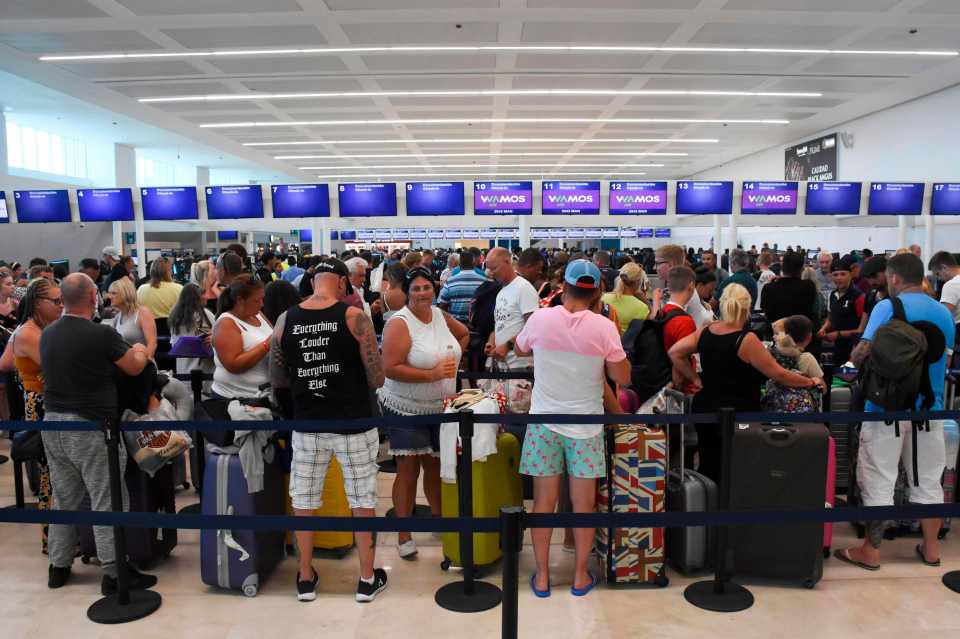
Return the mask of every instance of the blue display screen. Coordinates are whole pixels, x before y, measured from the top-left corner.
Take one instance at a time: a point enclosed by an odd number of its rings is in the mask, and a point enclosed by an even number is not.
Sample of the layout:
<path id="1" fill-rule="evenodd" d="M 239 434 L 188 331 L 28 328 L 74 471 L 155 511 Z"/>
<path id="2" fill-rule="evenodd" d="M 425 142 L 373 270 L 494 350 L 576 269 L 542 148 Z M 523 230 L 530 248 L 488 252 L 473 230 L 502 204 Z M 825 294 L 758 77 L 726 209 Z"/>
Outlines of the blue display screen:
<path id="1" fill-rule="evenodd" d="M 340 184 L 338 188 L 339 196 L 340 217 L 370 217 L 389 216 L 397 216 L 396 183 L 364 183 L 362 184 Z"/>
<path id="2" fill-rule="evenodd" d="M 542 211 L 544 215 L 559 214 L 599 215 L 600 210 L 600 181 L 582 182 L 560 181 L 543 181 L 542 186 Z"/>
<path id="3" fill-rule="evenodd" d="M 671 238 L 671 228 L 659 228 L 655 230 L 654 237 L 657 238 Z"/>
<path id="4" fill-rule="evenodd" d="M 198 219 L 198 202 L 196 186 L 186 186 L 184 187 L 158 187 L 140 188 L 144 221 Z"/>
<path id="5" fill-rule="evenodd" d="M 935 183 L 933 189 L 931 203 L 931 214 L 936 215 L 960 215 L 960 183 Z"/>
<path id="6" fill-rule="evenodd" d="M 330 217 L 329 193 L 328 184 L 299 184 L 297 185 L 275 185 L 271 187 L 272 194 L 273 218 L 297 218 Z"/>
<path id="7" fill-rule="evenodd" d="M 533 210 L 533 204 L 532 181 L 523 182 L 474 182 L 474 214 L 479 215 L 531 215 Z"/>
<path id="8" fill-rule="evenodd" d="M 861 192 L 862 185 L 858 182 L 807 182 L 806 215 L 859 215 Z"/>
<path id="9" fill-rule="evenodd" d="M 792 215 L 796 213 L 798 200 L 798 182 L 744 182 L 742 186 L 741 209 L 741 214 L 787 214 Z"/>
<path id="10" fill-rule="evenodd" d="M 242 185 L 240 186 L 213 186 L 205 187 L 208 219 L 223 219 L 264 218 L 261 185 Z"/>
<path id="11" fill-rule="evenodd" d="M 667 211 L 668 189 L 666 182 L 631 182 L 611 181 L 609 185 L 609 211 L 611 215 L 666 215 Z"/>
<path id="12" fill-rule="evenodd" d="M 9 217 L 5 195 L 5 191 L 0 191 L 0 223 L 9 223 Z"/>
<path id="13" fill-rule="evenodd" d="M 68 194 L 67 190 L 50 190 L 46 191 L 14 191 L 14 198 L 19 223 L 34 223 L 71 222 L 71 214 Z"/>
<path id="14" fill-rule="evenodd" d="M 340 232 L 340 239 L 346 241 L 357 241 L 357 230 L 345 230 Z"/>
<path id="15" fill-rule="evenodd" d="M 118 188 L 116 189 L 81 189 L 77 191 L 77 198 L 80 220 L 84 222 L 134 221 L 134 214 L 131 189 L 127 188 Z"/>
<path id="16" fill-rule="evenodd" d="M 676 210 L 677 215 L 690 214 L 732 214 L 733 182 L 729 181 L 710 182 L 704 181 L 677 181 Z"/>
<path id="17" fill-rule="evenodd" d="M 239 231 L 217 231 L 217 237 L 218 241 L 238 241 L 239 237 Z"/>
<path id="18" fill-rule="evenodd" d="M 920 215 L 922 209 L 925 183 L 872 183 L 869 196 L 868 215 Z"/>
<path id="19" fill-rule="evenodd" d="M 406 198 L 407 216 L 464 215 L 464 182 L 422 182 L 422 183 L 406 183 Z"/>

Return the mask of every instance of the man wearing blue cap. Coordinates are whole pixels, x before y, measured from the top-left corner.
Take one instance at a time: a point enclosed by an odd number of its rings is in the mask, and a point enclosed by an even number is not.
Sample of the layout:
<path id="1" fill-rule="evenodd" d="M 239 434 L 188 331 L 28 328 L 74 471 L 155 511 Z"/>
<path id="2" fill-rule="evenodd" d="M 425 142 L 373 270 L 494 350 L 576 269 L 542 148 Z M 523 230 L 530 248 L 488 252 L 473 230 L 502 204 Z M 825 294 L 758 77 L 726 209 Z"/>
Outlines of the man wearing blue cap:
<path id="1" fill-rule="evenodd" d="M 605 376 L 620 384 L 630 382 L 630 365 L 622 348 L 618 328 L 609 319 L 591 311 L 601 294 L 602 276 L 598 266 L 581 258 L 567 265 L 562 305 L 535 311 L 515 340 L 515 351 L 520 357 L 532 354 L 537 377 L 533 390 L 531 413 L 602 415 Z M 529 424 L 524 442 L 519 471 L 534 478 L 534 513 L 553 513 L 557 507 L 564 471 L 569 475 L 569 490 L 574 512 L 593 512 L 595 508 L 596 480 L 607 472 L 602 424 L 544 424 Z M 594 535 L 593 528 L 574 529 L 576 564 L 571 595 L 584 596 L 597 584 L 597 579 L 586 570 Z M 548 597 L 550 593 L 549 554 L 552 529 L 531 530 L 537 568 L 530 581 L 531 588 L 538 597 Z"/>

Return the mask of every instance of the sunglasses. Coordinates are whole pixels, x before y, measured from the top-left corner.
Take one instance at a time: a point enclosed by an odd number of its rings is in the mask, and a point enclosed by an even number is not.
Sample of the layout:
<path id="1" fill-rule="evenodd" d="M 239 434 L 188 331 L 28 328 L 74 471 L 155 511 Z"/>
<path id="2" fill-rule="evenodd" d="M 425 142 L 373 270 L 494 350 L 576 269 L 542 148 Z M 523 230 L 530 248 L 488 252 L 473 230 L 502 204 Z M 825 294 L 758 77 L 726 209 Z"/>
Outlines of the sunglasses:
<path id="1" fill-rule="evenodd" d="M 63 302 L 62 297 L 58 298 L 54 298 L 44 297 L 45 298 L 40 298 L 49 301 L 54 304 L 59 306 L 63 306 Z"/>

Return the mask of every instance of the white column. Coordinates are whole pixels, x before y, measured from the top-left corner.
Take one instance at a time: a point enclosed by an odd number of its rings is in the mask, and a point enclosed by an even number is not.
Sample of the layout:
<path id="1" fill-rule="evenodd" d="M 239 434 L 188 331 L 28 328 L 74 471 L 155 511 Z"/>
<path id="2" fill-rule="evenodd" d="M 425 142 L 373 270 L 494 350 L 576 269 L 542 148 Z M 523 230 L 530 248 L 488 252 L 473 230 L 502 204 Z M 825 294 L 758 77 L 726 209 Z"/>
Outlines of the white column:
<path id="1" fill-rule="evenodd" d="M 713 223 L 713 230 L 714 244 L 713 249 L 717 257 L 717 263 L 720 264 L 720 257 L 722 254 L 722 239 L 721 216 L 716 214 L 715 213 Z"/>
<path id="2" fill-rule="evenodd" d="M 923 249 L 923 259 L 927 264 L 935 252 L 934 242 L 935 224 L 935 217 L 928 211 L 924 217 L 925 229 Z"/>
<path id="3" fill-rule="evenodd" d="M 204 187 L 210 185 L 210 171 L 209 167 L 203 166 L 196 166 L 196 177 L 195 181 L 199 191 Z M 208 247 L 209 247 L 206 228 L 201 233 L 201 247 L 203 252 L 215 255 L 219 255 L 219 243 L 215 233 L 212 239 L 213 243 L 213 250 L 209 252 Z M 200 218 L 202 220 L 206 219 L 205 211 L 201 213 Z M 198 195 L 198 197 L 202 202 L 204 199 Z M 201 228 L 203 228 L 203 222 L 201 222 Z"/>
<path id="4" fill-rule="evenodd" d="M 312 218 L 311 223 L 311 230 L 313 235 L 312 248 L 312 254 L 322 254 L 323 252 L 322 248 L 323 244 L 324 225 L 320 222 L 322 218 Z"/>
<path id="5" fill-rule="evenodd" d="M 737 247 L 738 241 L 738 220 L 739 216 L 735 214 L 731 214 L 729 217 L 729 222 L 728 226 L 729 230 L 729 248 L 731 252 Z"/>
<path id="6" fill-rule="evenodd" d="M 145 230 L 142 215 L 136 216 L 135 225 L 136 242 L 138 261 L 138 273 L 140 278 L 146 277 L 147 273 L 146 253 Z"/>
<path id="7" fill-rule="evenodd" d="M 898 240 L 897 248 L 904 248 L 908 246 L 907 235 L 907 225 L 908 217 L 900 215 L 902 216 L 898 216 L 898 234 L 897 236 Z"/>
<path id="8" fill-rule="evenodd" d="M 136 156 L 134 147 L 122 144 L 114 144 L 115 174 L 115 187 L 125 187 L 136 189 L 137 185 L 136 178 Z M 112 229 L 113 245 L 124 254 L 123 222 L 112 222 Z M 142 219 L 142 210 L 135 210 L 135 219 Z M 140 197 L 134 197 L 135 202 L 139 201 Z"/>
<path id="9" fill-rule="evenodd" d="M 6 175 L 9 173 L 8 160 L 8 154 L 6 136 L 6 126 L 4 109 L 4 105 L 0 102 L 0 175 Z"/>
<path id="10" fill-rule="evenodd" d="M 531 226 L 530 221 L 530 216 L 520 215 L 522 216 L 518 216 L 519 226 L 519 244 L 521 248 L 529 248 L 531 245 L 530 230 Z"/>

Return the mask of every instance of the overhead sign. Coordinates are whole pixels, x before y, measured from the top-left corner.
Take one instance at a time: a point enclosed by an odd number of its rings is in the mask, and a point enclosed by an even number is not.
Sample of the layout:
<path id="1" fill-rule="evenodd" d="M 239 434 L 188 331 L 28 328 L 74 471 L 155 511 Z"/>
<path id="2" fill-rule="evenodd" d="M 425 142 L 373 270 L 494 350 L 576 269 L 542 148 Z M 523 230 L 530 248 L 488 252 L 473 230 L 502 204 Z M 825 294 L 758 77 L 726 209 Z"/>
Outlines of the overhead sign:
<path id="1" fill-rule="evenodd" d="M 754 182 L 743 182 L 742 188 L 741 207 L 741 214 L 795 214 L 797 210 L 798 194 L 798 182 Z"/>
<path id="2" fill-rule="evenodd" d="M 544 215 L 563 214 L 598 215 L 600 211 L 600 181 L 581 182 L 559 181 L 543 181 L 542 186 L 542 211 Z"/>
<path id="3" fill-rule="evenodd" d="M 611 181 L 609 187 L 609 211 L 611 215 L 667 215 L 667 182 L 631 182 Z"/>
<path id="4" fill-rule="evenodd" d="M 785 150 L 785 161 L 784 176 L 785 180 L 834 181 L 838 179 L 838 134 L 834 133 L 790 147 Z"/>

